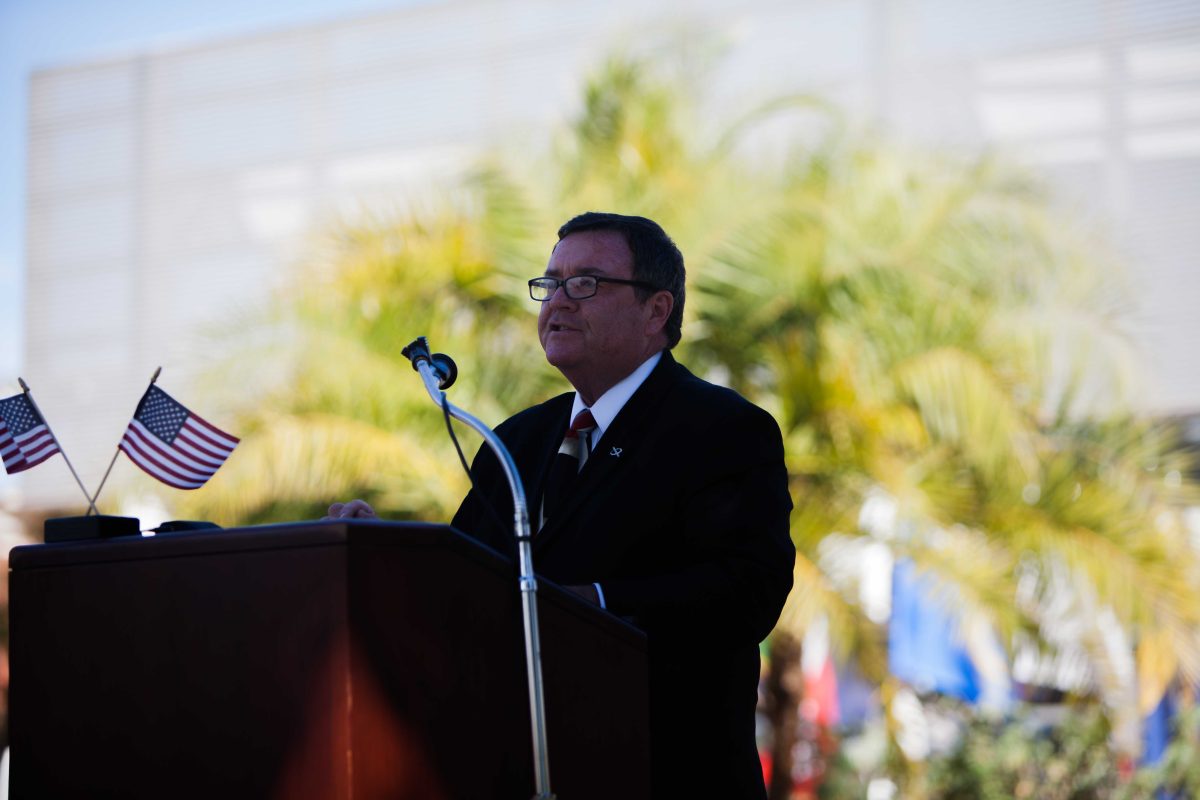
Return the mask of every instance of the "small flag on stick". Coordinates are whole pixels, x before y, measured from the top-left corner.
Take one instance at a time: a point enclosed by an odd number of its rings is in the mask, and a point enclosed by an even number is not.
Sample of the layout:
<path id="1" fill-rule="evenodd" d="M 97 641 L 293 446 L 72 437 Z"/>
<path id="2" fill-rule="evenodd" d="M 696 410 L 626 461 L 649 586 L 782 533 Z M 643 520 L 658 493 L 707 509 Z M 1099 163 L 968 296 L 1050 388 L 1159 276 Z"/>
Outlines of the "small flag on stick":
<path id="1" fill-rule="evenodd" d="M 128 425 L 119 446 L 141 469 L 160 481 L 176 488 L 193 489 L 203 486 L 226 460 L 240 440 L 211 425 L 190 411 L 152 383 L 140 401 L 132 421 Z"/>
<path id="2" fill-rule="evenodd" d="M 32 468 L 60 451 L 58 444 L 41 415 L 25 394 L 20 394 L 0 400 L 0 451 L 6 472 L 12 474 Z"/>

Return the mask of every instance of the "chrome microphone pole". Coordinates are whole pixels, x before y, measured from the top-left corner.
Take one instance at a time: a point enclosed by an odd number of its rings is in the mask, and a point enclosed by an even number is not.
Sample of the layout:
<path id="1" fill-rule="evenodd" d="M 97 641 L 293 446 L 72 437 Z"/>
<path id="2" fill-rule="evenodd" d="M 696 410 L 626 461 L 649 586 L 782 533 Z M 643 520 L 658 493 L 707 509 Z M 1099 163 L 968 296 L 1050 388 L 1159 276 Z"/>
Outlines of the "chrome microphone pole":
<path id="1" fill-rule="evenodd" d="M 479 419 L 448 402 L 444 389 L 454 378 L 439 374 L 438 359 L 447 359 L 439 354 L 431 354 L 425 337 L 420 337 L 403 350 L 421 377 L 427 391 L 436 404 L 452 417 L 463 422 L 481 435 L 495 454 L 503 469 L 511 489 L 514 509 L 514 528 L 519 554 L 519 584 L 522 601 L 527 671 L 532 729 L 536 795 L 533 800 L 554 800 L 555 796 L 550 789 L 542 669 L 537 604 L 537 581 L 533 568 L 531 541 L 531 529 L 524 487 L 512 456 L 496 434 Z"/>

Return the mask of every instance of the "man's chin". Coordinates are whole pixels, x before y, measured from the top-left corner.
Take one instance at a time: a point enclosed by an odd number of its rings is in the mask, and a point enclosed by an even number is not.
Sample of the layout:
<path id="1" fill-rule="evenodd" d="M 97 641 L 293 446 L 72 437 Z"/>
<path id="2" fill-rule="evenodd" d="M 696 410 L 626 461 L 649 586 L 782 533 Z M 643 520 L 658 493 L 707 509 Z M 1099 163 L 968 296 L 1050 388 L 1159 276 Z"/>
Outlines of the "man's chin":
<path id="1" fill-rule="evenodd" d="M 580 361 L 580 354 L 576 348 L 562 346 L 551 343 L 543 347 L 546 359 L 549 364 L 561 370 L 569 369 Z"/>

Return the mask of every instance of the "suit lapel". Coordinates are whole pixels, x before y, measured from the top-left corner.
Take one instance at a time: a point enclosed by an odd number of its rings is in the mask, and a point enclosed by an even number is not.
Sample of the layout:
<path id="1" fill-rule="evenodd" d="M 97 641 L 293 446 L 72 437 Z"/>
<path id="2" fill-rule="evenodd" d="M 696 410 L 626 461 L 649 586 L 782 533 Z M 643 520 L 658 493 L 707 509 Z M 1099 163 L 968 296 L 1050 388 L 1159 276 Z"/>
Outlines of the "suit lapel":
<path id="1" fill-rule="evenodd" d="M 557 453 L 569 424 L 569 419 L 573 401 L 573 393 L 567 393 L 550 402 L 555 405 L 546 414 L 546 426 L 538 437 L 538 442 L 531 450 L 528 464 L 520 470 L 525 483 L 526 499 L 532 529 L 537 533 L 541 517 L 542 496 L 545 482 L 554 458 Z"/>
<path id="2" fill-rule="evenodd" d="M 645 443 L 657 417 L 655 411 L 663 401 L 669 389 L 678 378 L 679 367 L 668 352 L 664 351 L 660 362 L 622 408 L 596 444 L 573 486 L 564 508 L 535 537 L 535 548 L 545 547 L 573 516 L 587 499 L 622 471 L 624 465 L 638 456 L 638 446 Z M 545 470 L 557 449 L 558 442 L 544 464 Z M 567 424 L 564 420 L 563 431 Z"/>

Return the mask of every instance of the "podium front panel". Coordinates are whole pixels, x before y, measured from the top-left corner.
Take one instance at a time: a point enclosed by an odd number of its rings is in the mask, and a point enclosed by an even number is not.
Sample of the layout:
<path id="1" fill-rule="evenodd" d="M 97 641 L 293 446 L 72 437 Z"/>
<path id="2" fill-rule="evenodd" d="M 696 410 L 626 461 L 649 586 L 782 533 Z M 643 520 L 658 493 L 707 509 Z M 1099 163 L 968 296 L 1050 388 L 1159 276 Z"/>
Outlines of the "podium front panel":
<path id="1" fill-rule="evenodd" d="M 22 547 L 13 551 L 10 565 L 12 797 L 430 798 L 531 797 L 532 753 L 519 595 L 512 563 L 443 525 L 341 522 L 297 524 L 126 540 Z M 545 581 L 539 594 L 552 787 L 563 798 L 648 797 L 649 778 L 645 641 L 639 632 Z"/>

